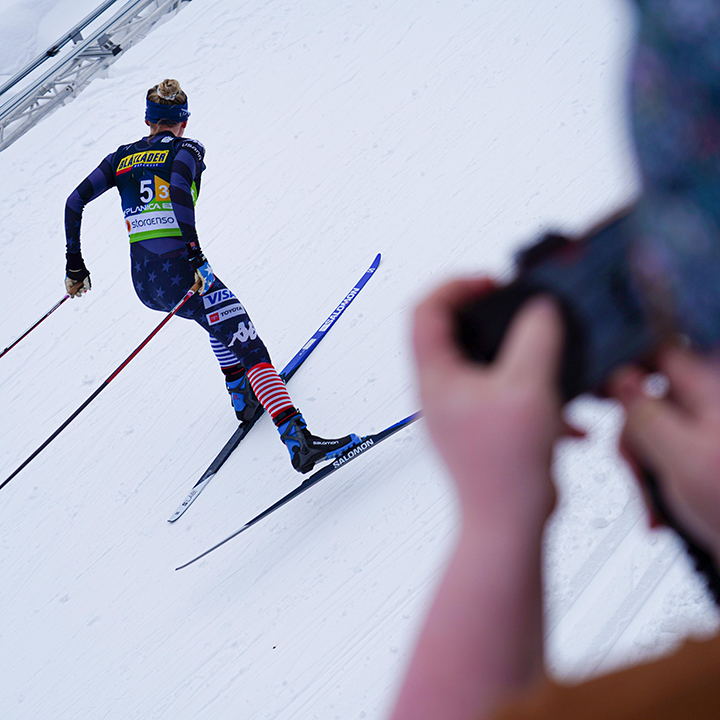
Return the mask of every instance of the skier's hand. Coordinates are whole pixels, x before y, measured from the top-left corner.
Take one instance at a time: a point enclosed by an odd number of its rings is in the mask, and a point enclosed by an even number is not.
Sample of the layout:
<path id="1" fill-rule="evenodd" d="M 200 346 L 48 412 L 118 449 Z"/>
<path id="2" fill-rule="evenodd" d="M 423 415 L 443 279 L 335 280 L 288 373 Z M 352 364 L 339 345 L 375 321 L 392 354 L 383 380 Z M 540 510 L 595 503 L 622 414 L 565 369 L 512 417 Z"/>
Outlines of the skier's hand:
<path id="1" fill-rule="evenodd" d="M 203 295 L 208 292 L 215 281 L 215 277 L 213 271 L 198 244 L 188 245 L 188 259 L 195 271 L 195 281 L 201 283 L 199 294 Z"/>
<path id="2" fill-rule="evenodd" d="M 65 285 L 67 293 L 73 298 L 81 296 L 91 289 L 91 285 L 90 274 L 85 265 L 82 257 L 80 253 L 67 253 Z"/>
<path id="3" fill-rule="evenodd" d="M 627 413 L 621 438 L 621 452 L 637 475 L 642 479 L 642 468 L 647 468 L 657 475 L 664 498 L 671 512 L 687 531 L 714 552 L 716 560 L 720 560 L 720 442 L 720 358 L 701 357 L 677 346 L 661 351 L 658 360 L 658 369 L 669 380 L 669 391 L 659 398 L 646 393 L 646 373 L 638 367 L 626 367 L 616 373 L 610 385 L 610 392 L 619 399 Z"/>
<path id="4" fill-rule="evenodd" d="M 465 526 L 492 524 L 506 526 L 506 531 L 519 532 L 521 528 L 536 534 L 552 510 L 556 492 L 550 478 L 553 443 L 568 430 L 561 419 L 561 401 L 557 386 L 563 334 L 560 314 L 550 298 L 537 298 L 528 302 L 511 325 L 495 362 L 487 366 L 468 360 L 454 341 L 455 313 L 467 301 L 492 289 L 493 281 L 472 279 L 452 282 L 441 287 L 418 307 L 415 314 L 414 343 L 423 405 L 428 428 L 456 483 Z"/>
<path id="5" fill-rule="evenodd" d="M 215 277 L 212 268 L 207 261 L 195 270 L 195 282 L 201 282 L 201 286 L 198 292 L 202 295 L 206 294 L 211 288 L 215 281 Z"/>

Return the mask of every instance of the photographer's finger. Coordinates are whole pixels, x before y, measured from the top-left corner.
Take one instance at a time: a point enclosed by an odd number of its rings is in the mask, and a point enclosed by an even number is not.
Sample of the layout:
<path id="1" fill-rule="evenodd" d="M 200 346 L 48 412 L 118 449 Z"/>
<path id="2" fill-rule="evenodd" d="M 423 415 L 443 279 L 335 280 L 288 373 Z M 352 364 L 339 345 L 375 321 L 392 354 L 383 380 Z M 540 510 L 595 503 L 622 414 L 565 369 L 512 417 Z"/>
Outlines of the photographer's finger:
<path id="1" fill-rule="evenodd" d="M 472 299 L 492 290 L 495 285 L 489 278 L 472 278 L 455 280 L 442 285 L 417 306 L 414 314 L 413 331 L 413 343 L 418 363 L 423 366 L 442 366 L 464 361 L 464 356 L 456 342 L 456 334 L 455 315 L 457 310 Z"/>
<path id="2" fill-rule="evenodd" d="M 677 464 L 687 453 L 688 417 L 671 400 L 650 398 L 643 392 L 644 376 L 637 368 L 627 368 L 617 373 L 612 384 L 613 394 L 620 400 L 625 410 L 625 424 L 623 432 L 624 443 L 641 464 L 654 469 L 661 474 L 673 471 Z"/>
<path id="3" fill-rule="evenodd" d="M 499 364 L 515 378 L 534 378 L 541 384 L 549 384 L 557 385 L 564 332 L 562 317 L 556 302 L 548 296 L 537 296 L 528 301 L 518 312 L 511 324 L 500 350 Z"/>
<path id="4" fill-rule="evenodd" d="M 670 382 L 672 397 L 691 413 L 696 414 L 704 409 L 710 409 L 720 413 L 720 360 L 716 357 L 702 357 L 682 347 L 672 347 L 664 349 L 659 358 L 659 366 Z"/>

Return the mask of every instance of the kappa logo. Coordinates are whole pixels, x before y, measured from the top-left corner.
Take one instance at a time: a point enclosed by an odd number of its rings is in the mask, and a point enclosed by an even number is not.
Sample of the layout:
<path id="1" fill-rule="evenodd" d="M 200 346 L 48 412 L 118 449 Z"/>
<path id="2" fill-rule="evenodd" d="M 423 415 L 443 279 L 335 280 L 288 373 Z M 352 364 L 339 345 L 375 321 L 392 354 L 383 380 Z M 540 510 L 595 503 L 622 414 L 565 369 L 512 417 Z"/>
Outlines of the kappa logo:
<path id="1" fill-rule="evenodd" d="M 206 315 L 207 321 L 211 326 L 227 320 L 240 314 L 244 315 L 246 312 L 243 306 L 238 302 Z"/>
<path id="2" fill-rule="evenodd" d="M 226 288 L 213 292 L 209 293 L 203 297 L 204 307 L 208 309 L 225 301 L 236 299 L 231 290 Z"/>
<path id="3" fill-rule="evenodd" d="M 238 323 L 238 327 L 236 332 L 231 339 L 231 341 L 228 346 L 230 346 L 238 340 L 241 344 L 245 343 L 249 340 L 255 340 L 257 337 L 257 332 L 252 322 L 248 320 L 247 324 L 242 321 Z"/>

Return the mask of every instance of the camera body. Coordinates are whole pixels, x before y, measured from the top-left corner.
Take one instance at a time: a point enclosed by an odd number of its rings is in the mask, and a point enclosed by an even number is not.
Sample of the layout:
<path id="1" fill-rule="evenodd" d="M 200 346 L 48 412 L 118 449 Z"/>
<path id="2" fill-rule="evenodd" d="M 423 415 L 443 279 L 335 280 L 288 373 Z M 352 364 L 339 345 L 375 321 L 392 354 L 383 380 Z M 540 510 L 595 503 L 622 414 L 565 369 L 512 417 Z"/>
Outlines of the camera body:
<path id="1" fill-rule="evenodd" d="M 627 214 L 583 239 L 572 240 L 551 233 L 517 255 L 517 276 L 512 282 L 472 302 L 458 313 L 456 330 L 459 344 L 471 359 L 489 363 L 494 359 L 506 330 L 517 310 L 533 295 L 548 294 L 558 300 L 565 322 L 565 343 L 561 369 L 560 388 L 565 402 L 585 392 L 601 393 L 603 384 L 615 368 L 627 362 L 642 360 L 650 356 L 658 342 L 660 334 L 657 324 L 651 320 L 652 313 L 631 270 L 630 220 Z"/>

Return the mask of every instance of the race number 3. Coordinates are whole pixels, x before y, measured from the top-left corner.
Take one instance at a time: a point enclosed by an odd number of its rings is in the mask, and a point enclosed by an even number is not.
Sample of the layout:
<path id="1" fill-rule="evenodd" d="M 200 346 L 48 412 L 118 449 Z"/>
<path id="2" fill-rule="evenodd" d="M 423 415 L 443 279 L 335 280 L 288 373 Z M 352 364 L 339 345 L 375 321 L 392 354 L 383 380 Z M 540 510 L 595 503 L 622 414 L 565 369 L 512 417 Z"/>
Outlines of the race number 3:
<path id="1" fill-rule="evenodd" d="M 154 199 L 161 202 L 166 202 L 170 201 L 170 185 L 159 176 L 154 176 L 150 179 L 144 179 L 140 181 L 140 201 L 144 204 L 149 204 Z"/>
<path id="2" fill-rule="evenodd" d="M 164 202 L 170 201 L 170 185 L 160 177 L 155 176 L 155 196 L 156 200 Z"/>

